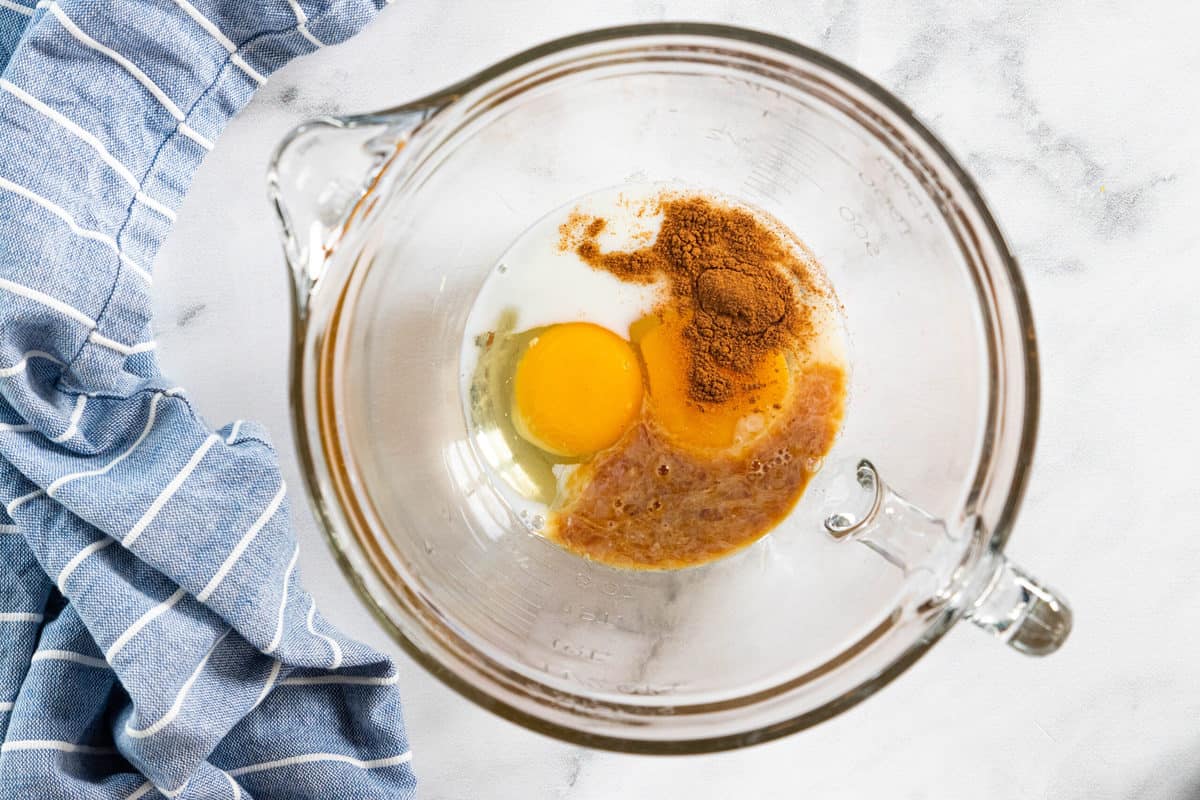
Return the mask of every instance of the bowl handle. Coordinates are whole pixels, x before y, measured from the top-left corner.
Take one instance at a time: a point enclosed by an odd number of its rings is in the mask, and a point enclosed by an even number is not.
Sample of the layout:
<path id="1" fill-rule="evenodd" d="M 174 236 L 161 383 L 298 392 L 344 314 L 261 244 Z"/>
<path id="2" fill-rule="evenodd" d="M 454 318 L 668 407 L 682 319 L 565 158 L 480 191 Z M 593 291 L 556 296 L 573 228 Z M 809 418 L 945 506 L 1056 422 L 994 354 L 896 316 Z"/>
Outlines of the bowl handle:
<path id="1" fill-rule="evenodd" d="M 276 149 L 268 173 L 268 196 L 275 210 L 295 288 L 297 307 L 304 314 L 310 295 L 322 276 L 330 253 L 355 219 L 362 221 L 364 199 L 377 188 L 383 175 L 396 165 L 411 136 L 445 105 L 431 103 L 379 114 L 350 117 L 320 117 L 304 123 L 291 131 Z"/>
<path id="2" fill-rule="evenodd" d="M 1073 617 L 1070 607 L 1055 593 L 1008 560 L 1004 554 L 990 549 L 977 557 L 970 557 L 969 542 L 982 540 L 978 535 L 964 537 L 953 534 L 942 520 L 933 517 L 900 496 L 885 484 L 870 461 L 862 460 L 855 473 L 859 485 L 866 491 L 867 506 L 862 513 L 836 513 L 825 519 L 825 528 L 834 539 L 859 541 L 899 568 L 930 598 L 939 598 L 961 609 L 963 616 L 1026 655 L 1046 655 L 1058 649 L 1070 633 Z"/>

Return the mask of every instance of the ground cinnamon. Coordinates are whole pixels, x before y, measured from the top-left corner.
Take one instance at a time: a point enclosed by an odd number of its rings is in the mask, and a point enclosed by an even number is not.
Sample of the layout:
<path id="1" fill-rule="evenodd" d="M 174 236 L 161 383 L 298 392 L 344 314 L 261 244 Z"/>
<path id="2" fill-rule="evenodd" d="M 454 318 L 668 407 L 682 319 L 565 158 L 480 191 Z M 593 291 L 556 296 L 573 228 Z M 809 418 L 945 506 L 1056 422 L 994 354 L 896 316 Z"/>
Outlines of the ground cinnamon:
<path id="1" fill-rule="evenodd" d="M 764 358 L 794 345 L 813 328 L 808 307 L 798 301 L 796 284 L 807 284 L 807 267 L 780 235 L 747 211 L 718 204 L 702 196 L 665 197 L 661 201 L 662 223 L 656 240 L 648 247 L 626 252 L 602 252 L 596 240 L 607 224 L 603 218 L 574 216 L 563 226 L 561 246 L 570 247 L 588 264 L 629 282 L 652 283 L 666 278 L 668 296 L 663 302 L 687 321 L 683 334 L 688 361 L 688 398 L 699 403 L 720 403 L 756 388 L 751 377 Z"/>

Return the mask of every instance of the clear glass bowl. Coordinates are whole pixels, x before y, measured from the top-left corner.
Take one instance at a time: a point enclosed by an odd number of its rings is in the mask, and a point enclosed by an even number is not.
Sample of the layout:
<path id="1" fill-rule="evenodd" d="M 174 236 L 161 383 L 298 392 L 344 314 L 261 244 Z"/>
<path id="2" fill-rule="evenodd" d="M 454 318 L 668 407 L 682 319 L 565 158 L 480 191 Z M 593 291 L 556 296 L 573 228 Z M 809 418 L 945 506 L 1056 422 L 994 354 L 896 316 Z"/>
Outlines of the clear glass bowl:
<path id="1" fill-rule="evenodd" d="M 818 52 L 764 33 L 709 25 L 669 24 L 601 30 L 553 42 L 514 57 L 434 96 L 376 114 L 315 120 L 293 131 L 277 153 L 270 180 L 295 281 L 294 411 L 311 496 L 344 566 L 373 608 L 418 661 L 470 699 L 534 729 L 588 745 L 641 752 L 696 752 L 749 745 L 814 724 L 866 698 L 921 656 L 960 618 L 968 617 L 1026 653 L 1049 653 L 1065 638 L 1072 618 L 1066 605 L 1002 556 L 1028 472 L 1036 426 L 1037 367 L 1032 320 L 1014 260 L 973 183 L 939 142 L 899 102 L 869 80 Z M 525 529 L 490 483 L 469 441 L 457 379 L 464 322 L 476 292 L 495 261 L 534 220 L 592 190 L 625 182 L 674 181 L 739 197 L 771 214 L 797 233 L 822 260 L 844 307 L 853 369 L 845 429 L 795 511 L 776 531 L 745 551 L 707 566 L 672 572 L 623 572 L 582 560 Z M 913 502 L 891 492 L 881 473 Z"/>

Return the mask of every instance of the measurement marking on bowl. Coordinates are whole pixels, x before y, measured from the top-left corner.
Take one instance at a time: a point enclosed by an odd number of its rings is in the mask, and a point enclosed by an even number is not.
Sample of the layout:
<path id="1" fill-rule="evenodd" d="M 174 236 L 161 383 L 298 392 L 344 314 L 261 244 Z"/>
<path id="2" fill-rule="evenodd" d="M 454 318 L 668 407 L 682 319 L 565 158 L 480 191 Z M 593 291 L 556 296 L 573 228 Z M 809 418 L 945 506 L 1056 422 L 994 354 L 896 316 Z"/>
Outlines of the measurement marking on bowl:
<path id="1" fill-rule="evenodd" d="M 577 645 L 563 639 L 555 638 L 550 645 L 554 650 L 569 656 L 598 663 L 609 663 L 612 659 L 613 653 L 593 648 Z"/>
<path id="2" fill-rule="evenodd" d="M 578 586 L 585 589 L 595 583 L 594 588 L 601 593 L 609 597 L 619 597 L 623 599 L 634 600 L 635 596 L 632 588 L 627 585 L 623 585 L 613 581 L 608 581 L 594 582 L 591 577 L 584 573 L 577 573 L 576 580 Z"/>
<path id="3" fill-rule="evenodd" d="M 512 552 L 515 562 L 524 574 L 546 587 L 550 587 L 551 583 L 539 575 L 533 568 L 533 564 L 549 569 L 548 565 L 534 559 L 527 554 L 514 550 Z"/>
<path id="4" fill-rule="evenodd" d="M 777 141 L 770 145 L 770 152 L 774 154 L 780 166 L 788 166 L 801 175 L 807 175 L 814 165 L 813 160 L 791 143 Z"/>
<path id="5" fill-rule="evenodd" d="M 769 150 L 776 156 L 765 163 L 756 163 L 743 182 L 743 188 L 776 201 L 791 193 L 790 184 L 798 180 L 806 180 L 820 191 L 824 191 L 822 187 L 811 175 L 816 159 L 812 154 L 808 153 L 805 145 L 794 142 L 784 136 L 780 136 L 776 141 L 769 145 Z"/>
<path id="6" fill-rule="evenodd" d="M 780 200 L 775 191 L 782 190 L 786 191 L 785 187 L 781 186 L 772 179 L 760 173 L 757 167 L 743 182 L 743 189 L 748 195 L 766 198 L 775 201 Z"/>
<path id="7" fill-rule="evenodd" d="M 609 681 L 584 674 L 556 665 L 545 664 L 541 670 L 548 674 L 580 685 L 585 688 L 601 692 L 611 692 L 616 687 Z M 596 702 L 586 698 L 582 698 L 577 695 L 559 697 L 558 699 L 571 707 L 580 709 L 590 713 L 599 706 Z"/>
<path id="8" fill-rule="evenodd" d="M 857 169 L 857 165 L 850 161 L 849 159 L 826 142 L 819 138 L 805 127 L 794 121 L 785 121 L 785 125 L 796 133 L 801 135 L 810 140 L 837 159 L 848 166 Z"/>
<path id="9" fill-rule="evenodd" d="M 674 693 L 688 685 L 684 683 L 678 682 L 677 683 L 655 684 L 623 683 L 618 683 L 615 688 L 619 693 L 638 696 L 656 696 Z"/>
<path id="10" fill-rule="evenodd" d="M 527 608 L 528 611 L 535 614 L 543 609 L 540 592 L 535 588 L 526 586 L 514 580 L 513 576 L 502 573 L 496 576 L 497 584 Z"/>
<path id="11" fill-rule="evenodd" d="M 493 594 L 488 599 L 488 609 L 502 610 L 507 614 L 511 615 L 512 619 L 520 621 L 526 627 L 532 626 L 538 619 L 538 615 L 519 606 L 505 597 Z"/>
<path id="12" fill-rule="evenodd" d="M 926 204 L 899 171 L 893 163 L 882 156 L 876 156 L 876 161 L 888 174 L 892 181 L 902 189 L 911 206 L 919 213 L 917 218 L 931 226 L 935 224 L 934 217 Z"/>
<path id="13" fill-rule="evenodd" d="M 542 606 L 521 592 L 526 588 L 512 582 L 511 578 L 503 573 L 493 575 L 491 585 L 492 585 L 506 592 L 508 596 L 524 606 L 528 606 L 526 612 L 535 614 L 542 609 Z"/>
<path id="14" fill-rule="evenodd" d="M 883 191 L 876 181 L 863 170 L 859 170 L 858 175 L 860 181 L 870 188 L 877 201 L 883 205 L 892 221 L 897 225 L 897 232 L 902 236 L 910 235 L 912 231 L 912 226 L 905 215 L 898 209 L 889 195 Z"/>
<path id="15" fill-rule="evenodd" d="M 514 615 L 528 625 L 532 625 L 536 620 L 536 614 L 523 608 L 516 606 L 501 596 L 497 595 L 492 598 L 495 604 L 487 608 L 500 608 Z M 491 586 L 456 553 L 455 559 L 480 586 Z"/>
<path id="16" fill-rule="evenodd" d="M 751 137 L 745 136 L 741 137 L 737 137 L 726 127 L 719 128 L 710 128 L 705 138 L 710 141 L 726 141 L 736 147 L 740 152 L 744 152 L 747 148 L 748 143 L 751 141 Z"/>
<path id="17" fill-rule="evenodd" d="M 565 603 L 563 613 L 577 618 L 581 621 L 593 623 L 607 628 L 618 629 L 625 620 L 623 615 L 605 610 L 579 606 L 574 606 L 570 603 Z"/>
<path id="18" fill-rule="evenodd" d="M 873 237 L 870 230 L 862 220 L 862 215 L 847 206 L 840 206 L 838 210 L 839 217 L 848 224 L 854 234 L 864 245 L 866 252 L 871 256 L 877 256 L 880 252 L 878 240 Z"/>
<path id="19" fill-rule="evenodd" d="M 497 606 L 485 606 L 482 615 L 492 624 L 506 631 L 515 638 L 520 639 L 528 638 L 533 622 L 522 618 L 512 619 L 499 617 L 495 613 Z M 477 600 L 477 592 L 470 592 L 457 575 L 448 571 L 445 575 L 447 582 L 457 589 L 462 601 L 463 607 L 471 607 L 472 603 Z M 511 624 L 517 624 L 520 630 L 514 629 Z"/>

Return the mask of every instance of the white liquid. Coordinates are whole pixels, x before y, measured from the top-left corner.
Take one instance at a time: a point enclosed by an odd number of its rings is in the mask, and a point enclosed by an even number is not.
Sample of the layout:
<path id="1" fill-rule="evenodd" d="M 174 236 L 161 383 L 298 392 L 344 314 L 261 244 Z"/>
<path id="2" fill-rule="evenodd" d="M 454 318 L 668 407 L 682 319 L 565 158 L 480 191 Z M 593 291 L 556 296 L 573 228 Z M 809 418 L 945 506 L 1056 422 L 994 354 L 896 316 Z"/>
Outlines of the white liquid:
<path id="1" fill-rule="evenodd" d="M 516 330 L 525 330 L 557 323 L 583 321 L 600 325 L 627 339 L 630 324 L 649 312 L 661 296 L 659 287 L 627 283 L 606 272 L 588 266 L 570 249 L 560 250 L 560 227 L 574 211 L 590 216 L 604 217 L 609 223 L 597 239 L 603 250 L 635 250 L 651 244 L 661 223 L 661 215 L 637 217 L 637 210 L 663 192 L 663 185 L 649 184 L 600 190 L 547 215 L 525 231 L 502 257 L 484 281 L 467 320 L 461 362 L 460 379 L 470 382 L 479 353 L 474 344 L 476 337 L 491 331 L 506 308 L 517 311 Z"/>

